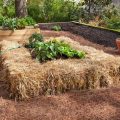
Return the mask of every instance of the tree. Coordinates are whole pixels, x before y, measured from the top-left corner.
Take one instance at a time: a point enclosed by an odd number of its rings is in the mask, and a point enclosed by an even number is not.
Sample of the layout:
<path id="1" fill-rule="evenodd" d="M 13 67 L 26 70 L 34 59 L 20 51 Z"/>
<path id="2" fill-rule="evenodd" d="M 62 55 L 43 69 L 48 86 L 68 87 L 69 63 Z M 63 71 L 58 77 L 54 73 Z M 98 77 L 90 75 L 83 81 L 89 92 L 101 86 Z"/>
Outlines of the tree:
<path id="1" fill-rule="evenodd" d="M 105 6 L 106 6 L 112 2 L 112 0 L 84 0 L 84 4 L 87 6 L 87 10 L 90 15 L 91 11 L 94 12 L 98 12 Z"/>
<path id="2" fill-rule="evenodd" d="M 16 17 L 20 17 L 18 18 L 23 17 L 27 16 L 28 12 L 27 14 L 27 0 L 15 0 L 15 9 Z"/>

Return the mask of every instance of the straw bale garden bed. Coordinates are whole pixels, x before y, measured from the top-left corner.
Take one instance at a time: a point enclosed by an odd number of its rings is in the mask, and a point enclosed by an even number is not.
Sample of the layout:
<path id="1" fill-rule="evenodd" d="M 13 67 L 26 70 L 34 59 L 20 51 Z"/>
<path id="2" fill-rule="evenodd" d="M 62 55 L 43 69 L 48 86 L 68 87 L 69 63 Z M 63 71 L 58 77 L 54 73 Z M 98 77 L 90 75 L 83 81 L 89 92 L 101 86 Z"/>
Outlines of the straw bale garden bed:
<path id="1" fill-rule="evenodd" d="M 44 38 L 44 42 L 47 43 L 48 41 L 52 41 L 55 39 L 58 41 L 62 41 L 66 44 L 69 44 L 71 48 L 72 49 L 77 51 L 82 52 L 83 56 L 79 56 L 75 58 L 68 58 L 72 56 L 68 55 L 65 56 L 64 54 L 56 58 L 55 60 L 49 56 L 46 62 L 45 60 L 44 62 L 43 58 L 39 58 L 41 62 L 37 60 L 31 55 L 31 51 L 32 51 L 36 48 L 30 49 L 25 47 L 25 44 L 29 44 L 27 40 L 27 42 L 18 43 L 17 41 L 13 40 L 9 40 L 5 39 L 0 41 L 0 51 L 1 49 L 0 64 L 1 68 L 0 73 L 1 74 L 0 81 L 3 81 L 7 83 L 9 92 L 9 95 L 14 98 L 22 100 L 37 96 L 42 94 L 46 95 L 47 94 L 53 94 L 53 95 L 73 90 L 74 90 L 97 89 L 118 86 L 120 85 L 120 57 L 109 54 L 99 49 L 96 49 L 93 47 L 83 45 L 78 42 L 73 40 L 68 36 L 60 36 L 59 33 L 56 36 L 50 37 L 48 32 L 40 31 L 44 34 L 48 34 L 49 35 Z"/>
<path id="2" fill-rule="evenodd" d="M 0 120 L 119 120 L 120 118 L 120 9 L 118 0 L 0 0 Z"/>

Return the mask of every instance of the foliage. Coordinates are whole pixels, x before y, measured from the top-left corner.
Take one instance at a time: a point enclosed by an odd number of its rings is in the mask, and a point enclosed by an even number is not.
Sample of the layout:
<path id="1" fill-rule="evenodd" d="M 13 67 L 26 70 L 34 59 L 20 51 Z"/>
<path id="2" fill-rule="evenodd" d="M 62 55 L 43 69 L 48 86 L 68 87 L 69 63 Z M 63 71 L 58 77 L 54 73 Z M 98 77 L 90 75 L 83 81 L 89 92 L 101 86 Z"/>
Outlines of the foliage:
<path id="1" fill-rule="evenodd" d="M 34 3 L 29 2 L 32 3 L 28 5 L 28 14 L 32 17 L 38 22 L 53 22 L 68 21 L 75 20 L 79 19 L 79 15 L 78 17 L 79 12 L 79 8 L 78 4 L 73 1 L 75 0 L 44 0 L 41 2 L 42 1 L 32 4 Z"/>
<path id="2" fill-rule="evenodd" d="M 10 30 L 15 30 L 17 26 L 17 22 L 16 18 L 10 19 L 12 18 L 6 18 L 8 19 L 4 18 L 3 19 L 3 23 L 2 24 L 3 28 L 12 29 Z"/>
<path id="3" fill-rule="evenodd" d="M 57 31 L 61 31 L 62 30 L 61 26 L 57 25 L 56 25 L 52 27 L 52 30 Z"/>
<path id="4" fill-rule="evenodd" d="M 31 4 L 29 5 L 28 6 L 28 12 L 29 16 L 31 16 L 35 21 L 40 22 L 45 22 L 44 18 L 45 20 L 45 18 L 43 5 L 35 4 Z"/>
<path id="5" fill-rule="evenodd" d="M 100 16 L 100 18 L 103 11 L 103 8 L 109 5 L 112 1 L 113 0 L 84 0 L 82 3 L 82 8 L 81 6 L 82 10 L 81 8 L 81 14 L 80 19 L 81 17 L 80 21 L 87 23 L 89 23 L 90 20 L 92 20 L 96 19 L 97 16 Z"/>
<path id="6" fill-rule="evenodd" d="M 4 18 L 1 14 L 0 16 L 0 26 L 2 26 L 4 19 Z"/>
<path id="7" fill-rule="evenodd" d="M 111 19 L 112 16 L 120 16 L 120 9 L 115 6 L 116 5 L 110 4 L 109 5 L 103 8 L 102 11 L 101 15 L 103 18 L 107 18 Z"/>
<path id="8" fill-rule="evenodd" d="M 94 15 L 99 15 L 99 14 L 103 7 L 107 6 L 108 5 L 113 1 L 111 0 L 84 0 L 83 4 L 85 5 L 85 8 L 89 14 L 94 13 Z"/>
<path id="9" fill-rule="evenodd" d="M 28 20 L 22 19 L 17 20 L 17 28 L 15 28 L 16 29 L 21 29 L 25 27 L 26 26 L 33 25 L 34 23 L 33 18 L 36 22 L 57 22 L 79 20 L 80 22 L 89 23 L 93 25 L 101 26 L 110 28 L 115 29 L 119 29 L 119 22 L 120 21 L 116 20 L 120 18 L 120 9 L 115 6 L 112 3 L 111 5 L 112 0 L 83 0 L 75 2 L 77 0 L 28 0 L 27 9 L 28 7 L 28 16 L 32 17 L 33 19 L 32 19 L 28 17 Z M 4 20 L 5 25 L 8 25 L 10 29 L 14 29 L 15 26 L 16 23 L 14 18 L 15 16 L 15 2 L 14 0 L 10 0 L 7 4 L 3 4 L 3 0 L 0 0 L 0 26 L 3 22 L 3 17 L 1 17 L 2 16 L 4 16 L 6 18 L 13 18 L 11 21 L 10 19 L 8 20 L 4 19 L 5 21 Z M 98 19 L 96 21 L 96 18 L 100 18 Z M 54 28 L 57 30 L 57 27 Z M 116 23 L 111 23 L 114 22 Z"/>
<path id="10" fill-rule="evenodd" d="M 105 27 L 112 29 L 120 29 L 120 9 L 115 6 L 112 4 L 109 5 L 103 9 L 102 14 L 102 19 L 105 25 Z"/>
<path id="11" fill-rule="evenodd" d="M 26 21 L 26 19 L 22 18 L 21 19 L 17 19 L 17 29 L 21 29 L 26 28 L 24 27 L 28 25 L 28 23 Z"/>
<path id="12" fill-rule="evenodd" d="M 43 38 L 44 39 L 42 34 L 36 33 L 32 34 L 32 35 L 29 39 L 29 45 L 32 49 L 33 47 L 34 49 L 36 42 L 43 42 Z"/>
<path id="13" fill-rule="evenodd" d="M 17 19 L 17 29 L 21 29 L 26 27 L 24 26 L 32 26 L 36 23 L 35 22 L 31 17 L 24 17 L 26 18 Z"/>
<path id="14" fill-rule="evenodd" d="M 0 14 L 4 16 L 4 17 L 8 17 L 12 18 L 15 17 L 15 9 L 14 0 L 0 0 Z M 4 3 L 4 1 L 5 1 L 5 2 Z"/>
<path id="15" fill-rule="evenodd" d="M 106 22 L 105 20 L 107 28 L 114 29 L 120 29 L 120 17 L 115 16 L 110 19 L 106 19 Z"/>
<path id="16" fill-rule="evenodd" d="M 34 21 L 32 17 L 26 17 L 24 18 L 27 24 L 27 26 L 34 25 L 35 25 L 36 22 Z"/>
<path id="17" fill-rule="evenodd" d="M 4 29 L 5 28 L 13 30 L 18 29 L 22 29 L 26 27 L 24 26 L 30 26 L 35 24 L 34 20 L 30 17 L 20 18 L 12 18 L 2 17 L 1 15 L 0 20 L 0 25 L 2 25 Z"/>
<path id="18" fill-rule="evenodd" d="M 33 39 L 33 36 L 32 36 L 29 41 L 29 45 L 32 46 L 33 50 L 31 51 L 35 54 L 36 58 L 42 62 L 47 60 L 51 60 L 61 58 L 83 58 L 85 57 L 85 53 L 83 51 L 79 51 L 75 50 L 74 49 L 70 47 L 70 45 L 62 41 L 59 41 L 55 39 L 51 41 L 45 42 L 40 42 L 44 39 Z M 41 33 L 40 36 L 41 38 Z M 34 38 L 36 38 L 35 36 Z"/>

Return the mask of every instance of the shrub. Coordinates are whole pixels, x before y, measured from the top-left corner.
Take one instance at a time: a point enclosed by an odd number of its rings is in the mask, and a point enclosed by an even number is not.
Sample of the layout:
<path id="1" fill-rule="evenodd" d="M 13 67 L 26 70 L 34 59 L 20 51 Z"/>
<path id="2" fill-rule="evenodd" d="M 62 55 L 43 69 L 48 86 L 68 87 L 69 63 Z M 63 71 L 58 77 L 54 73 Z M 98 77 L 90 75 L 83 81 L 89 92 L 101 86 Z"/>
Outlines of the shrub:
<path id="1" fill-rule="evenodd" d="M 55 22 L 66 21 L 70 21 L 74 20 L 79 19 L 79 18 L 78 14 L 80 13 L 78 4 L 73 1 L 67 0 L 46 0 L 40 1 L 40 0 L 36 2 L 34 1 L 35 2 L 30 2 L 28 5 L 28 12 L 29 16 L 30 16 L 35 20 L 38 22 Z"/>
<path id="2" fill-rule="evenodd" d="M 112 29 L 120 29 L 120 17 L 113 16 L 111 19 L 106 19 L 108 18 L 105 19 L 106 27 Z"/>
<path id="3" fill-rule="evenodd" d="M 102 9 L 101 15 L 104 19 L 104 17 L 107 18 L 111 19 L 113 16 L 120 16 L 120 9 L 118 8 L 116 8 L 118 7 L 113 4 L 111 4 Z"/>
<path id="4" fill-rule="evenodd" d="M 45 42 L 40 42 L 44 40 L 42 39 L 43 40 L 39 39 L 34 39 L 37 37 L 32 37 L 35 35 L 32 35 L 29 40 L 29 45 L 32 46 L 33 50 L 32 51 L 36 57 L 36 58 L 42 62 L 47 60 L 51 60 L 61 58 L 83 58 L 85 57 L 85 53 L 83 51 L 79 51 L 75 50 L 73 48 L 72 49 L 70 45 L 62 41 L 59 41 L 55 39 L 51 41 Z M 41 34 L 40 35 L 41 37 Z"/>
<path id="5" fill-rule="evenodd" d="M 29 5 L 28 6 L 28 12 L 29 16 L 30 16 L 37 22 L 47 22 L 43 19 L 45 19 L 44 13 L 44 9 L 43 6 L 39 6 L 38 4 L 35 5 L 33 4 Z"/>
<path id="6" fill-rule="evenodd" d="M 34 18 L 28 17 L 26 17 L 24 18 L 28 26 L 36 25 L 35 24 L 36 22 L 32 19 Z"/>
<path id="7" fill-rule="evenodd" d="M 52 30 L 57 31 L 61 31 L 62 30 L 61 26 L 57 25 L 56 25 L 52 27 Z"/>

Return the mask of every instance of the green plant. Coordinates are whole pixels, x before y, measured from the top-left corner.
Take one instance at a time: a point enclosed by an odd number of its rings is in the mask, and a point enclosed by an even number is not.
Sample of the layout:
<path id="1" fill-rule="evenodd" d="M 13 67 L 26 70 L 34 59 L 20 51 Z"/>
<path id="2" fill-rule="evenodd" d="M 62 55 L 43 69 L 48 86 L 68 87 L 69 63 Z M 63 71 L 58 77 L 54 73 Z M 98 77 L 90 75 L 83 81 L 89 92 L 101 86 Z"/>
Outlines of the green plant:
<path id="1" fill-rule="evenodd" d="M 4 19 L 4 18 L 1 14 L 0 16 L 0 26 L 2 26 Z"/>
<path id="2" fill-rule="evenodd" d="M 17 22 L 16 18 L 11 18 L 13 19 L 9 18 L 3 18 L 3 23 L 2 24 L 3 28 L 12 29 L 10 30 L 15 30 L 17 26 Z"/>
<path id="3" fill-rule="evenodd" d="M 85 56 L 85 52 L 81 51 L 74 50 L 70 45 L 62 41 L 59 41 L 55 39 L 51 41 L 46 42 L 42 42 L 37 40 L 37 41 L 35 40 L 31 42 L 31 40 L 30 38 L 30 42 L 29 45 L 30 43 L 30 47 L 32 42 L 32 48 L 33 48 L 32 52 L 35 54 L 36 58 L 42 62 L 47 60 L 51 60 L 61 58 L 84 58 Z"/>
<path id="4" fill-rule="evenodd" d="M 36 44 L 36 42 L 43 42 L 44 39 L 43 38 L 42 34 L 36 33 L 32 34 L 32 35 L 29 39 L 29 47 L 34 48 Z"/>
<path id="5" fill-rule="evenodd" d="M 114 29 L 120 29 L 120 17 L 113 16 L 112 18 L 111 16 L 111 19 L 106 18 L 105 20 L 106 26 L 107 28 Z"/>
<path id="6" fill-rule="evenodd" d="M 25 19 L 26 18 L 20 18 L 22 19 L 17 19 L 17 29 L 21 29 L 26 28 L 24 27 L 28 25 Z"/>
<path id="7" fill-rule="evenodd" d="M 24 18 L 28 26 L 32 26 L 35 25 L 36 22 L 32 19 L 34 18 L 28 17 L 26 17 Z"/>
<path id="8" fill-rule="evenodd" d="M 19 18 L 10 18 L 4 17 L 0 17 L 0 25 L 2 25 L 4 29 L 5 28 L 13 30 L 18 29 L 22 29 L 26 27 L 24 26 L 30 26 L 35 24 L 35 22 L 31 17 Z"/>
<path id="9" fill-rule="evenodd" d="M 62 30 L 61 26 L 57 25 L 56 25 L 52 27 L 52 30 L 57 31 L 61 31 Z"/>
<path id="10" fill-rule="evenodd" d="M 32 18 L 38 22 L 53 22 L 68 21 L 78 20 L 79 19 L 79 15 L 78 14 L 80 13 L 79 9 L 79 5 L 75 2 L 73 1 L 75 0 L 41 0 L 37 1 L 39 0 L 32 1 L 34 0 L 30 0 L 30 2 L 28 4 L 28 15 L 32 17 Z"/>
<path id="11" fill-rule="evenodd" d="M 30 17 L 27 17 L 23 18 L 17 19 L 17 28 L 20 29 L 25 28 L 25 26 L 31 26 L 35 25 L 35 21 Z"/>
<path id="12" fill-rule="evenodd" d="M 110 19 L 114 16 L 118 16 L 116 17 L 120 16 L 120 9 L 118 8 L 116 8 L 118 7 L 113 4 L 111 4 L 107 6 L 102 9 L 102 13 L 101 14 L 103 15 L 100 15 L 104 18 L 108 18 Z"/>

